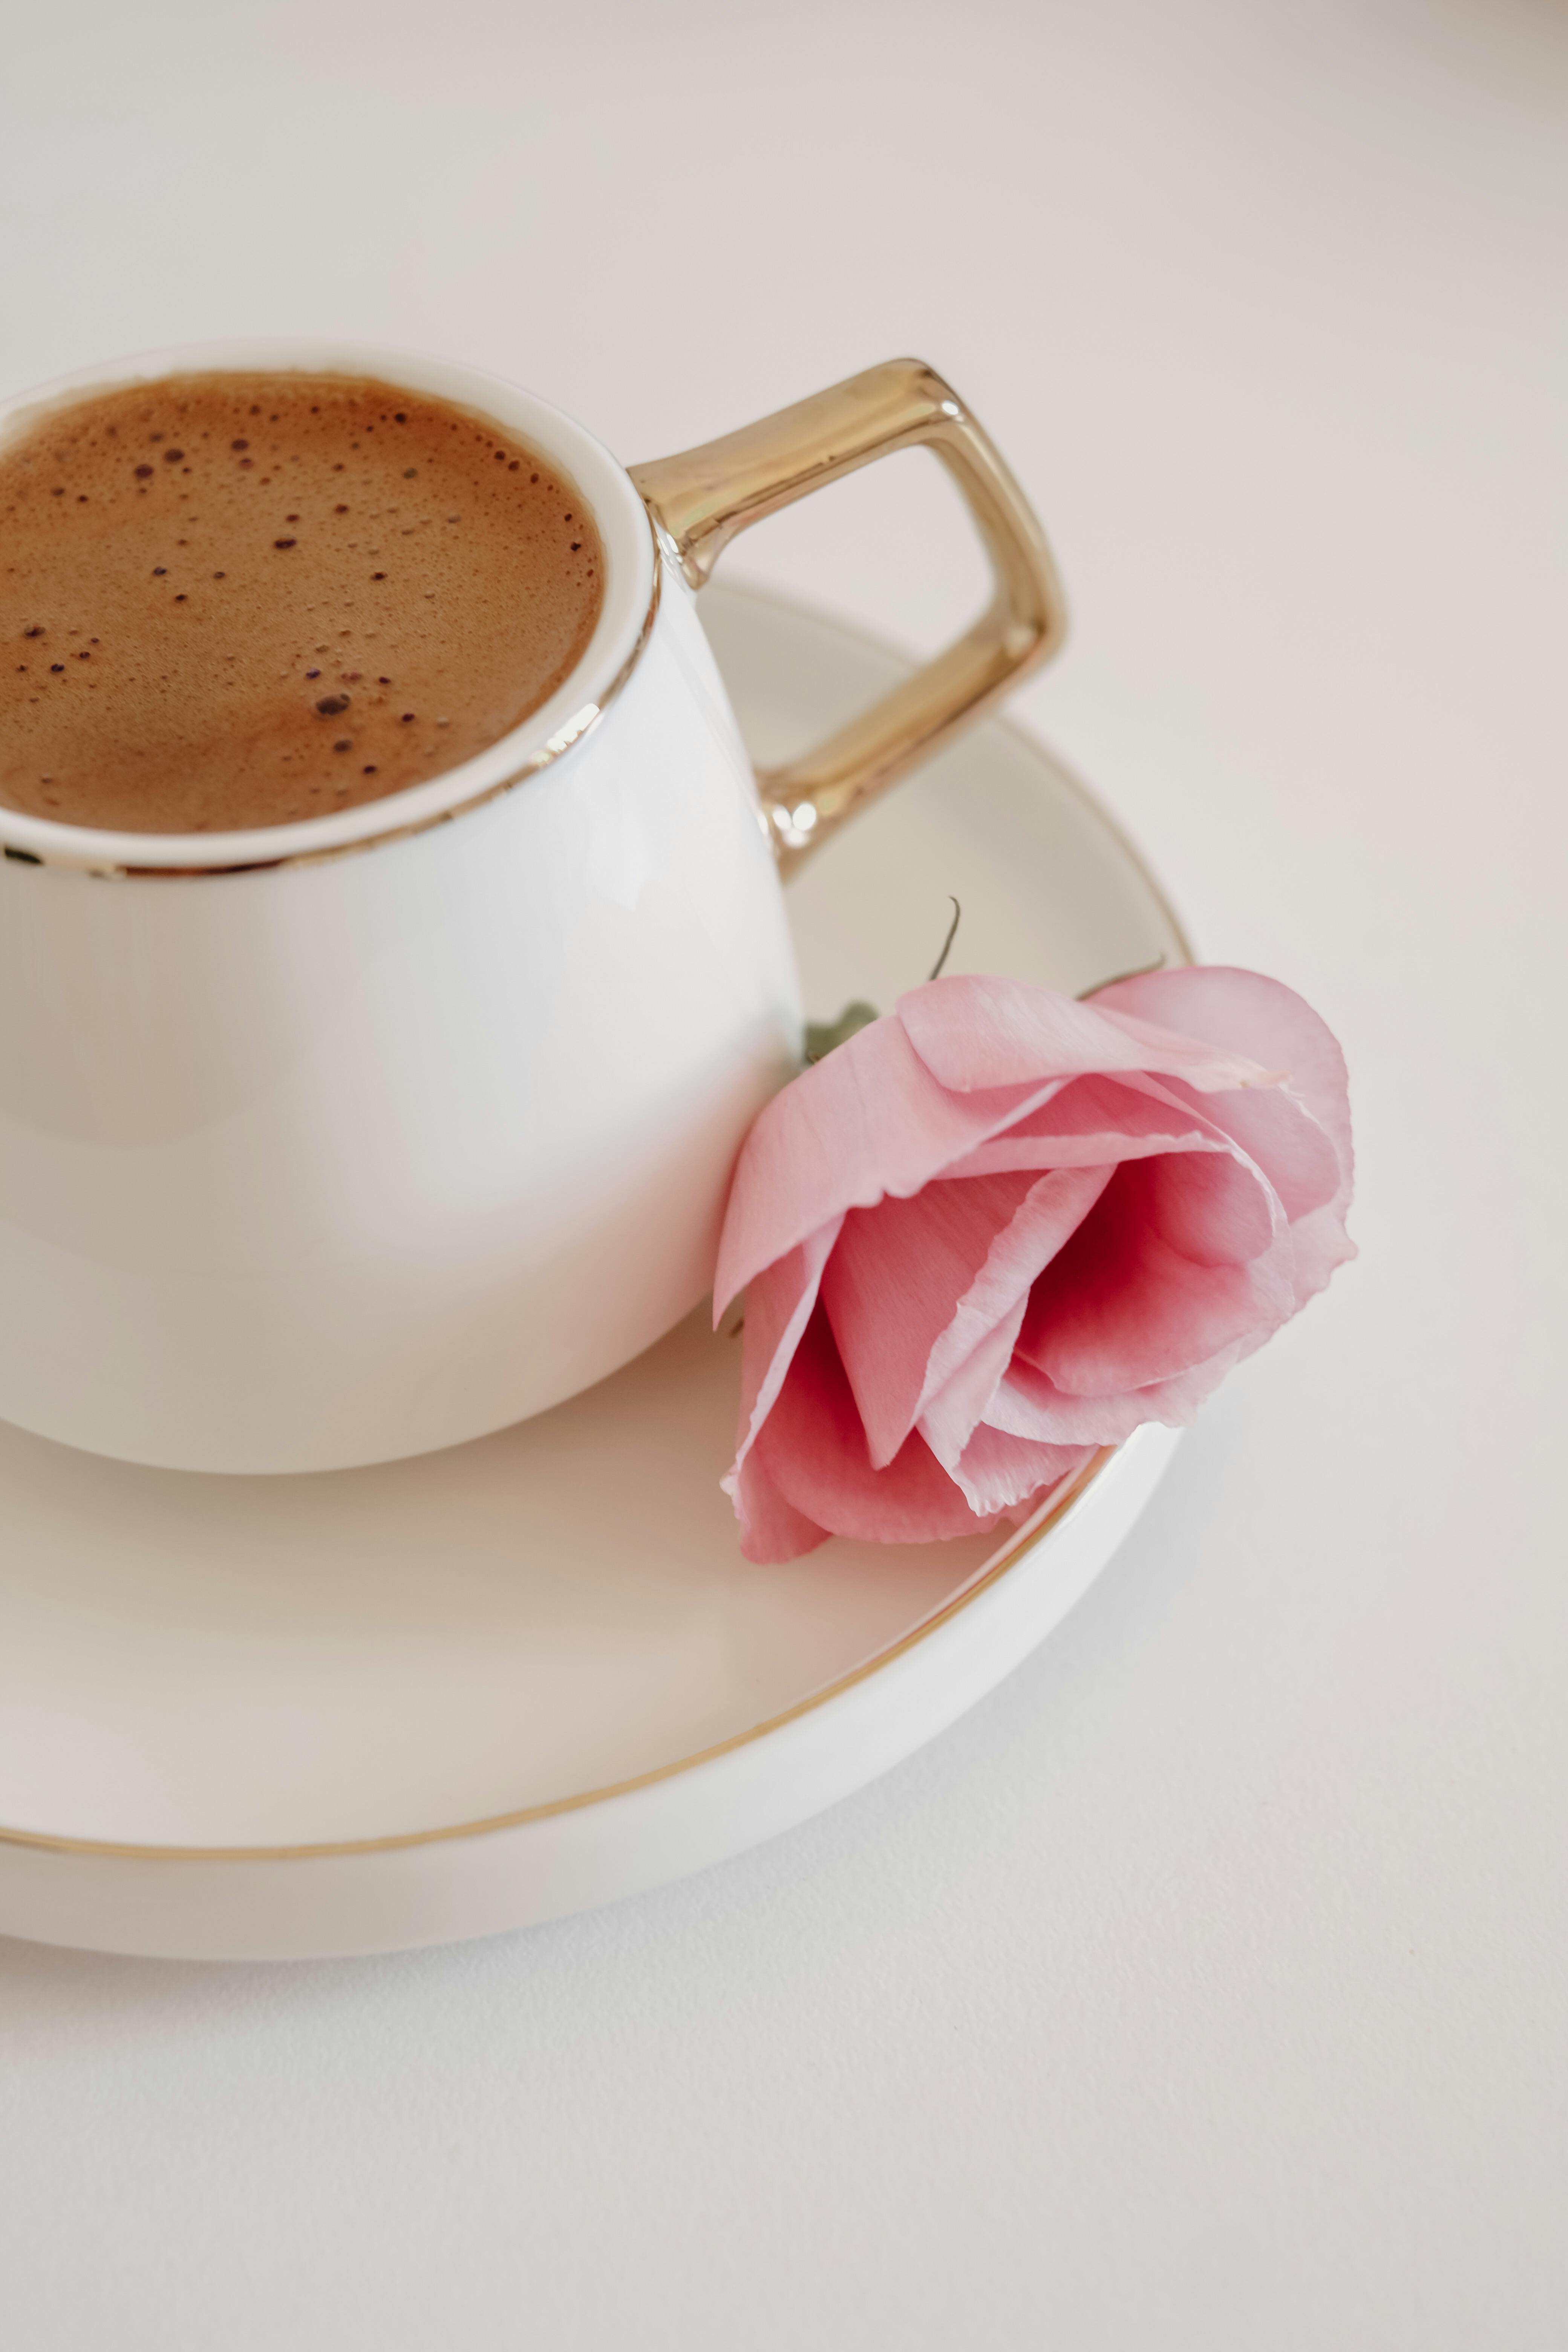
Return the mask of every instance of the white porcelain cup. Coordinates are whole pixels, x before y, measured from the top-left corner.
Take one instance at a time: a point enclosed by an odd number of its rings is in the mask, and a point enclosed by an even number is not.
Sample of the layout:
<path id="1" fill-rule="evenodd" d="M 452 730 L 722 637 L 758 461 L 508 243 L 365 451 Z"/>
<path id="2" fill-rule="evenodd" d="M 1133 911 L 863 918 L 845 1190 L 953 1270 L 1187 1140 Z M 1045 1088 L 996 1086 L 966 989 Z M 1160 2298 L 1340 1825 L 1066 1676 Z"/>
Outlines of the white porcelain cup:
<path id="1" fill-rule="evenodd" d="M 604 610 L 568 682 L 510 736 L 435 780 L 342 814 L 229 835 L 153 836 L 94 831 L 0 810 L 0 1417 L 71 1444 L 147 1465 L 218 1472 L 294 1472 L 363 1465 L 451 1444 L 536 1412 L 607 1374 L 680 1319 L 709 1286 L 729 1171 L 760 1105 L 798 1067 L 803 1030 L 780 876 L 864 800 L 979 711 L 1060 637 L 1061 604 L 1038 526 L 983 434 L 942 381 L 917 362 L 891 362 L 719 442 L 628 474 L 588 432 L 527 392 L 448 362 L 354 346 L 251 342 L 170 352 L 97 369 L 0 406 L 0 442 L 89 393 L 189 371 L 296 369 L 374 377 L 460 404 L 544 454 L 593 511 L 606 557 Z M 735 530 L 854 466 L 916 442 L 931 445 L 963 488 L 995 564 L 996 600 L 976 628 L 886 702 L 790 772 L 754 778 L 696 613 L 694 592 Z"/>

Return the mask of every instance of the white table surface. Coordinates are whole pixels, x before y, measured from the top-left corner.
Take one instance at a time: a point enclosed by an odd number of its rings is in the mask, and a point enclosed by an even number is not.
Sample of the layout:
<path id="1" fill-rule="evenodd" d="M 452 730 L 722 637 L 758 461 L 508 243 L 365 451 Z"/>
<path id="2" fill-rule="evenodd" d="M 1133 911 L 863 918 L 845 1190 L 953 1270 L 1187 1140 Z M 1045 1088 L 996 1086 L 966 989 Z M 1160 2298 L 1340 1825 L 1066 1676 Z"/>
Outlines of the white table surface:
<path id="1" fill-rule="evenodd" d="M 1547 0 L 994 0 L 721 5 L 721 0 L 343 0 L 8 7 L 0 31 L 1 378 L 18 386 L 122 349 L 289 328 L 446 350 L 545 391 L 634 459 L 700 438 L 896 351 L 929 355 L 973 400 L 1041 507 L 1074 599 L 1072 646 L 1022 707 L 1124 813 L 1211 957 L 1258 964 L 1302 989 L 1345 1040 L 1362 1145 L 1358 1265 L 1210 1406 L 1135 1538 L 1056 1640 L 932 1749 L 828 1817 L 693 1884 L 544 1931 L 387 1962 L 249 1970 L 127 1962 L 0 1944 L 0 2323 L 17 2352 L 462 2347 L 1071 2347 L 1073 2352 L 1554 2348 L 1568 2340 L 1564 1930 L 1568 1547 L 1557 1423 L 1563 1369 L 1563 438 L 1568 18 Z M 728 560 L 925 645 L 962 615 L 980 572 L 934 469 L 904 458 L 768 527 Z"/>

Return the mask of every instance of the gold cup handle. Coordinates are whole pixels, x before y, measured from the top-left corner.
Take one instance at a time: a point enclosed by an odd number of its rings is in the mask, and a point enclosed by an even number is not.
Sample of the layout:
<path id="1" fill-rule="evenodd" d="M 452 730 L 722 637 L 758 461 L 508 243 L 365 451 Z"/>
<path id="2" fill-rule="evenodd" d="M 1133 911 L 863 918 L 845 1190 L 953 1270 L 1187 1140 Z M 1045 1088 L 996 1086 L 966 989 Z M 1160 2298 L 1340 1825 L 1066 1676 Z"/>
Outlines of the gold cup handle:
<path id="1" fill-rule="evenodd" d="M 920 361 L 889 361 L 717 440 L 631 469 L 632 479 L 675 548 L 691 586 L 703 586 L 723 548 L 744 528 L 861 466 L 905 447 L 929 446 L 955 478 L 989 554 L 995 577 L 993 602 L 973 627 L 912 677 L 805 758 L 758 775 L 780 868 L 787 876 L 821 840 L 924 757 L 984 713 L 1019 677 L 1048 657 L 1061 643 L 1067 624 L 1063 596 L 1045 536 L 1024 495 L 986 435 L 943 378 Z"/>

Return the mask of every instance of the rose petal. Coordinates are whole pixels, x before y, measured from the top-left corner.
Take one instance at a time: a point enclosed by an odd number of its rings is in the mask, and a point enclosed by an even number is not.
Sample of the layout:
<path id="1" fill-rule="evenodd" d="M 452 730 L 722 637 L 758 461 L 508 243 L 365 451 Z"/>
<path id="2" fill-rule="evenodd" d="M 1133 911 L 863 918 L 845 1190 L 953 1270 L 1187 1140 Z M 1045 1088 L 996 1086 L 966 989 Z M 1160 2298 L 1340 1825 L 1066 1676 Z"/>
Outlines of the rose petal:
<path id="1" fill-rule="evenodd" d="M 1096 1450 L 1094 1444 L 1068 1447 L 1037 1443 L 984 1425 L 977 1429 L 955 1463 L 944 1465 L 976 1513 L 1000 1514 L 1038 1496 L 1045 1489 L 1083 1466 Z"/>
<path id="2" fill-rule="evenodd" d="M 1177 1116 L 1184 1099 L 1190 1105 L 1195 1123 L 1213 1139 L 1228 1139 L 1259 1169 L 1279 1198 L 1288 1219 L 1295 1220 L 1335 1200 L 1342 1180 L 1334 1143 L 1306 1104 L 1284 1084 L 1276 1088 L 1208 1095 L 1196 1101 L 1180 1079 L 1138 1081 L 1150 1096 L 1168 1102 Z"/>
<path id="3" fill-rule="evenodd" d="M 1206 1111 L 1200 1112 L 1179 1097 L 1175 1081 L 1157 1084 L 1126 1073 L 1116 1078 L 1096 1075 L 1071 1080 L 1040 1106 L 965 1155 L 944 1172 L 953 1178 L 1013 1170 L 1092 1166 L 1172 1151 L 1226 1150 L 1226 1139 Z M 1271 1094 L 1262 1091 L 1219 1100 L 1270 1101 Z"/>
<path id="4" fill-rule="evenodd" d="M 1331 1141 L 1307 1107 L 1282 1086 L 1273 1090 L 1207 1096 L 1198 1104 L 1182 1080 L 1126 1074 L 1115 1083 L 1123 1092 L 1142 1094 L 1163 1109 L 1154 1115 L 1174 1122 L 1184 1115 L 1197 1131 L 1188 1145 L 1173 1135 L 1172 1149 L 1228 1150 L 1266 1179 L 1278 1170 L 1297 1215 L 1296 1302 L 1298 1307 L 1322 1287 L 1336 1266 L 1357 1255 L 1342 1225 L 1342 1211 L 1349 1195 L 1348 1183 L 1337 1174 L 1339 1162 Z M 990 1155 L 1005 1150 L 1005 1136 L 969 1155 L 963 1166 L 982 1165 Z M 1318 1198 L 1326 1184 L 1333 1193 L 1319 1216 L 1300 1218 L 1301 1208 Z M 1243 1138 L 1258 1142 L 1268 1165 L 1252 1159 Z"/>
<path id="5" fill-rule="evenodd" d="M 732 1493 L 732 1482 L 743 1467 L 760 1429 L 773 1407 L 816 1301 L 823 1272 L 841 1227 L 842 1219 L 828 1222 L 800 1246 L 758 1274 L 748 1289 L 742 1346 L 740 1433 L 736 1460 L 722 1486 Z"/>
<path id="6" fill-rule="evenodd" d="M 1243 1265 L 1264 1255 L 1286 1223 L 1278 1197 L 1251 1162 L 1223 1153 L 1172 1153 L 1139 1164 L 1140 1191 L 1152 1227 L 1169 1246 L 1197 1265 Z"/>
<path id="7" fill-rule="evenodd" d="M 1060 1444 L 1118 1444 L 1146 1416 L 1138 1400 L 1151 1391 L 1129 1391 L 1119 1396 L 1075 1396 L 1060 1390 L 1032 1363 L 1016 1353 L 987 1406 L 987 1425 L 1034 1442 Z"/>
<path id="8" fill-rule="evenodd" d="M 956 1176 L 1039 1164 L 1079 1164 L 1091 1148 L 1106 1158 L 1154 1159 L 1167 1152 L 1227 1152 L 1276 1190 L 1275 1173 L 1286 1191 L 1281 1202 L 1288 1216 L 1302 1214 L 1330 1199 L 1339 1189 L 1338 1160 L 1331 1141 L 1304 1103 L 1280 1087 L 1196 1097 L 1183 1080 L 1126 1072 L 1114 1080 L 1097 1078 L 1076 1081 L 1043 1107 L 966 1156 L 951 1172 Z M 1106 1123 L 1094 1129 L 1095 1102 L 1078 1114 L 1073 1097 L 1096 1089 Z M 1112 1116 L 1125 1122 L 1125 1141 L 1109 1129 Z M 1261 1159 L 1248 1150 L 1248 1141 L 1257 1142 Z"/>
<path id="9" fill-rule="evenodd" d="M 1103 1396 L 1146 1386 L 1199 1365 L 1254 1330 L 1265 1334 L 1284 1320 L 1293 1307 L 1289 1274 L 1275 1264 L 1275 1252 L 1252 1264 L 1199 1265 L 1172 1247 L 1151 1223 L 1148 1176 L 1163 1163 L 1134 1162 L 1121 1168 L 1094 1211 L 1036 1283 L 1016 1352 L 1071 1394 Z"/>
<path id="10" fill-rule="evenodd" d="M 837 1535 L 874 1541 L 924 1541 L 983 1530 L 994 1524 L 994 1515 L 975 1516 L 918 1433 L 911 1434 L 892 1462 L 881 1470 L 871 1467 L 859 1417 L 821 1304 L 809 1323 L 775 1405 L 757 1436 L 756 1455 L 777 1493 L 806 1520 Z"/>
<path id="11" fill-rule="evenodd" d="M 1233 1049 L 1160 1027 L 1101 996 L 1086 1004 L 1028 983 L 994 977 L 958 975 L 927 983 L 899 999 L 896 1014 L 926 1067 L 946 1089 L 961 1094 L 1100 1072 L 1143 1070 L 1182 1076 L 1200 1090 L 1273 1084 L 1275 1073 Z"/>
<path id="12" fill-rule="evenodd" d="M 1271 1067 L 1283 1066 L 1285 1087 L 1302 1103 L 1331 1140 L 1339 1166 L 1343 1191 L 1341 1208 L 1348 1205 L 1353 1171 L 1347 1075 L 1342 1053 L 1331 1031 L 1306 1002 L 1282 983 L 1251 971 L 1224 966 L 1191 966 L 1115 982 L 1089 1001 L 1097 1007 L 1169 1024 L 1195 1038 L 1266 1056 Z M 1267 1167 L 1263 1152 L 1252 1153 Z"/>
<path id="13" fill-rule="evenodd" d="M 987 1425 L 1056 1444 L 1120 1444 L 1148 1421 L 1176 1427 L 1188 1425 L 1203 1402 L 1230 1370 L 1269 1336 L 1273 1325 L 1230 1343 L 1204 1362 L 1165 1381 L 1113 1394 L 1076 1396 L 1056 1388 L 1046 1375 L 1016 1353 L 987 1411 Z"/>
<path id="14" fill-rule="evenodd" d="M 937 1458 L 952 1475 L 972 1436 L 982 1423 L 1008 1369 L 1028 1304 L 1028 1288 L 1024 1287 L 1006 1314 L 981 1336 L 949 1377 L 923 1398 L 917 1426 Z"/>
<path id="15" fill-rule="evenodd" d="M 1003 1376 L 1037 1277 L 1071 1237 L 1105 1190 L 1115 1171 L 1106 1168 L 1054 1171 L 1037 1180 L 1008 1225 L 997 1234 L 973 1286 L 957 1306 L 952 1323 L 932 1350 L 914 1417 L 940 1457 L 950 1467 L 985 1413 L 995 1382 Z"/>
<path id="16" fill-rule="evenodd" d="M 1277 1139 L 1263 1132 L 1260 1098 L 1231 1097 L 1222 1106 L 1207 1105 L 1275 1182 L 1292 1218 L 1292 1302 L 1297 1309 L 1324 1286 L 1336 1267 L 1357 1255 L 1342 1223 L 1352 1198 L 1354 1169 L 1346 1069 L 1339 1044 L 1321 1018 L 1296 992 L 1266 976 L 1233 968 L 1199 966 L 1115 983 L 1094 999 L 1143 1016 L 1171 1021 L 1208 1040 L 1222 1036 L 1269 1055 L 1287 1070 L 1280 1094 L 1300 1103 L 1330 1141 L 1339 1179 L 1328 1201 L 1304 1213 L 1300 1203 L 1323 1181 L 1299 1179 L 1294 1161 L 1283 1165 Z"/>
<path id="17" fill-rule="evenodd" d="M 755 1275 L 851 1207 L 870 1207 L 886 1197 L 907 1198 L 1041 1097 L 1040 1086 L 985 1097 L 948 1094 L 920 1060 L 898 1019 L 889 1016 L 868 1025 L 800 1076 L 763 1108 L 742 1145 L 731 1183 L 715 1276 L 715 1320 Z"/>
<path id="18" fill-rule="evenodd" d="M 913 1200 L 887 1199 L 873 1209 L 849 1211 L 824 1279 L 823 1300 L 866 1433 L 872 1465 L 880 1467 L 895 1456 L 917 1421 L 933 1349 L 949 1328 L 997 1239 L 1037 1181 L 1028 1171 L 955 1182 L 931 1182 Z M 1036 1267 L 1017 1287 L 1015 1297 L 1026 1292 Z"/>
<path id="19" fill-rule="evenodd" d="M 755 1449 L 721 1484 L 731 1497 L 740 1530 L 742 1556 L 757 1564 L 781 1564 L 805 1554 L 827 1539 L 829 1531 L 796 1510 L 775 1487 Z"/>
<path id="20" fill-rule="evenodd" d="M 1291 1244 L 1292 1312 L 1299 1309 L 1325 1286 L 1336 1267 L 1356 1258 L 1358 1249 L 1344 1229 L 1341 1202 L 1337 1201 L 1290 1225 L 1288 1235 Z"/>

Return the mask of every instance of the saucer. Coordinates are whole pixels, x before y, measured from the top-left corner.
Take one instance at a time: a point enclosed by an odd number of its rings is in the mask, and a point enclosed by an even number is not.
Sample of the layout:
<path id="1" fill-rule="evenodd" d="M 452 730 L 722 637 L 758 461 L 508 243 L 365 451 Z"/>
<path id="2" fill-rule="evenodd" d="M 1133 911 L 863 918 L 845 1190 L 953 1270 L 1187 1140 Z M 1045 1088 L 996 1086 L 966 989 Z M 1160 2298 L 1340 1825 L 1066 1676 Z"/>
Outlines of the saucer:
<path id="1" fill-rule="evenodd" d="M 1110 1556 L 1160 1477 L 1176 1437 L 1152 1426 L 1102 1456 L 1027 1529 L 927 1546 L 876 1547 L 836 1540 L 782 1568 L 744 1562 L 719 1480 L 732 1454 L 740 1349 L 696 1315 L 621 1373 L 546 1415 L 468 1445 L 368 1470 L 268 1479 L 147 1471 L 0 1429 L 0 1932 L 89 1948 L 174 1957 L 287 1958 L 391 1949 L 500 1931 L 602 1903 L 702 1867 L 808 1817 L 910 1753 L 1001 1679 L 1058 1622 Z M 947 969 L 1003 971 L 1074 992 L 1186 949 L 1157 887 L 1096 800 L 1040 744 L 1005 721 L 990 721 L 918 772 L 810 863 L 788 896 L 811 1016 L 829 1020 L 854 998 L 884 1009 L 931 970 L 958 900 L 963 915 Z M 908 672 L 905 659 L 825 614 L 745 589 L 714 586 L 700 606 L 752 749 L 764 765 L 788 758 Z"/>

